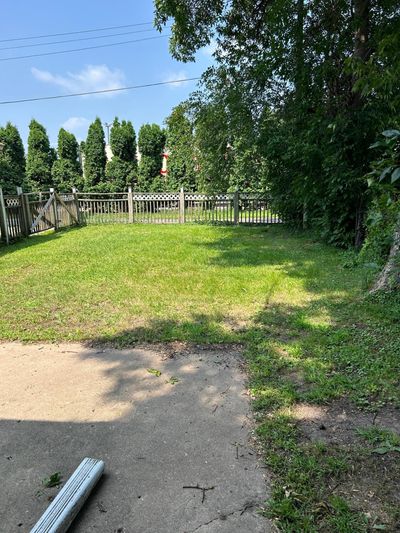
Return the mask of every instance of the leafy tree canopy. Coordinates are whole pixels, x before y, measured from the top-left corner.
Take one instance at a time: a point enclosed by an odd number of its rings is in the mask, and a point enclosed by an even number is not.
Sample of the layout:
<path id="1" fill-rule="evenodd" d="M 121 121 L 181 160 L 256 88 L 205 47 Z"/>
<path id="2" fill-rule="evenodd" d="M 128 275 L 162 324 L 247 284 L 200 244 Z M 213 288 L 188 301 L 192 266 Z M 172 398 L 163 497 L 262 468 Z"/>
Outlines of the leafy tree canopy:
<path id="1" fill-rule="evenodd" d="M 166 143 L 169 154 L 168 163 L 168 172 L 167 187 L 171 190 L 177 190 L 182 187 L 186 190 L 190 191 L 195 190 L 196 186 L 195 157 L 193 129 L 192 124 L 186 114 L 185 106 L 182 104 L 173 109 L 170 115 L 166 120 Z"/>
<path id="2" fill-rule="evenodd" d="M 62 128 L 59 130 L 57 150 L 58 159 L 53 162 L 52 169 L 52 176 L 54 187 L 60 191 L 70 192 L 73 187 L 80 189 L 83 185 L 83 182 L 79 160 L 78 143 L 74 135 Z"/>
<path id="3" fill-rule="evenodd" d="M 4 127 L 0 127 L 0 186 L 5 194 L 16 194 L 16 186 L 23 186 L 25 179 L 25 156 L 23 144 L 17 128 L 9 122 Z"/>
<path id="4" fill-rule="evenodd" d="M 106 171 L 106 179 L 110 191 L 123 191 L 129 186 L 134 186 L 137 180 L 136 135 L 132 123 L 124 120 L 121 123 L 116 116 L 113 122 L 110 137 L 110 142 L 113 155 L 112 160 L 107 162 Z"/>
<path id="5" fill-rule="evenodd" d="M 113 123 L 110 135 L 110 143 L 113 155 L 118 157 L 124 161 L 136 164 L 136 135 L 132 123 L 124 120 L 120 123 L 117 117 L 113 120 Z"/>
<path id="6" fill-rule="evenodd" d="M 85 186 L 87 190 L 95 190 L 101 183 L 105 181 L 106 154 L 105 151 L 105 138 L 103 129 L 100 118 L 97 117 L 93 123 L 89 126 L 88 133 L 84 148 L 84 172 Z"/>
<path id="7" fill-rule="evenodd" d="M 56 156 L 54 150 L 51 149 L 49 140 L 45 127 L 35 120 L 33 118 L 29 124 L 28 147 L 28 151 L 26 165 L 26 176 L 30 187 L 34 190 L 46 190 L 52 186 L 51 169 Z"/>
<path id="8" fill-rule="evenodd" d="M 138 172 L 138 186 L 140 190 L 147 191 L 154 191 L 156 188 L 161 190 L 165 185 L 161 185 L 160 175 L 162 164 L 162 154 L 165 144 L 165 132 L 156 124 L 143 124 L 139 131 L 138 140 L 138 145 L 141 156 Z"/>
<path id="9" fill-rule="evenodd" d="M 341 0 L 332 4 L 331 0 L 262 0 L 255 2 L 243 0 L 208 2 L 204 0 L 155 0 L 156 22 L 161 28 L 172 17 L 171 51 L 176 59 L 190 60 L 200 47 L 210 44 L 215 47 L 216 65 L 204 73 L 200 88 L 190 99 L 202 184 L 270 190 L 279 210 L 289 223 L 314 226 L 328 241 L 341 246 L 361 245 L 371 195 L 363 175 L 368 171 L 372 156 L 368 148 L 381 130 L 396 127 L 400 113 L 399 38 L 400 7 L 396 0 L 355 0 L 351 3 Z"/>

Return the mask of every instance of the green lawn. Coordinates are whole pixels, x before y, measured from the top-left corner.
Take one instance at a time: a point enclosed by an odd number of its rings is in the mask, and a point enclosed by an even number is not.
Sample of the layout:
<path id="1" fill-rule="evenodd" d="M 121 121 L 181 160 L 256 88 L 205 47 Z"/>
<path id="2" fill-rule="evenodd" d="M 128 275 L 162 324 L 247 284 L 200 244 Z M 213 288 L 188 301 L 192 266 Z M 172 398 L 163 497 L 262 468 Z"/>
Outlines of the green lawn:
<path id="1" fill-rule="evenodd" d="M 328 446 L 305 439 L 300 426 L 294 422 L 294 409 L 299 404 L 332 406 L 337 401 L 346 401 L 372 415 L 388 405 L 400 407 L 400 300 L 398 296 L 379 298 L 366 297 L 369 269 L 354 266 L 348 254 L 316 242 L 310 236 L 292 234 L 283 227 L 260 228 L 177 225 L 118 225 L 112 226 L 94 226 L 34 237 L 0 250 L 0 340 L 83 340 L 106 341 L 121 346 L 140 341 L 243 342 L 249 367 L 250 387 L 258 419 L 258 435 L 265 448 L 265 460 L 273 476 L 273 495 L 267 511 L 285 532 L 364 532 L 376 529 L 395 531 L 400 519 L 390 492 L 381 491 L 382 506 L 371 511 L 365 501 L 354 503 L 352 491 L 337 493 L 336 487 L 353 481 L 356 487 L 362 467 L 391 473 L 384 480 L 386 487 L 400 476 L 396 436 L 372 426 L 361 428 L 355 441 Z M 385 451 L 381 455 L 370 453 L 378 446 Z"/>
<path id="2" fill-rule="evenodd" d="M 263 308 L 267 297 L 281 299 L 284 292 L 293 301 L 300 301 L 303 291 L 302 284 L 288 278 L 281 269 L 286 236 L 276 233 L 275 242 L 266 240 L 267 229 L 210 227 L 206 226 L 121 225 L 87 227 L 44 236 L 36 236 L 1 251 L 0 282 L 5 289 L 0 296 L 0 338 L 26 340 L 83 340 L 97 338 L 112 338 L 121 343 L 133 340 L 170 340 L 175 339 L 216 342 L 239 339 L 241 329 L 255 313 Z M 289 255 L 284 262 L 292 261 Z"/>

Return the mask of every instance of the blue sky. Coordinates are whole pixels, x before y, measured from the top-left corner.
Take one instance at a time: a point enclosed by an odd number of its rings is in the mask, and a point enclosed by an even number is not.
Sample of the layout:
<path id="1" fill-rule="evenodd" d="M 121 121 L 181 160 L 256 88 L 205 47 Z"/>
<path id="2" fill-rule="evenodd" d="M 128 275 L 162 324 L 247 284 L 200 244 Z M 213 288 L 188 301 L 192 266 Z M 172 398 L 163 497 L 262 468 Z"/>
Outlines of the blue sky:
<path id="1" fill-rule="evenodd" d="M 96 49 L 64 54 L 1 62 L 3 58 L 90 46 L 114 42 L 158 36 L 158 32 L 151 31 L 100 39 L 93 39 L 53 45 L 0 50 L 1 75 L 0 101 L 71 93 L 193 77 L 200 75 L 212 62 L 211 48 L 201 50 L 197 55 L 196 62 L 184 64 L 173 60 L 168 51 L 168 37 L 107 48 Z M 51 143 L 55 146 L 59 127 L 64 126 L 81 139 L 85 139 L 88 125 L 97 115 L 105 122 L 111 122 L 115 116 L 132 121 L 137 131 L 142 123 L 153 122 L 161 124 L 174 106 L 187 97 L 195 87 L 195 82 L 149 88 L 104 95 L 68 98 L 51 101 L 32 102 L 0 106 L 0 126 L 9 121 L 16 124 L 26 144 L 29 122 L 33 117 L 47 128 Z M 153 2 L 149 0 L 98 0 L 94 1 L 74 0 L 59 2 L 52 0 L 36 0 L 32 3 L 19 0 L 2 0 L 0 23 L 0 40 L 23 37 L 76 31 L 148 22 L 153 21 Z M 0 48 L 87 37 L 151 29 L 150 25 L 99 32 L 31 40 L 0 42 Z"/>

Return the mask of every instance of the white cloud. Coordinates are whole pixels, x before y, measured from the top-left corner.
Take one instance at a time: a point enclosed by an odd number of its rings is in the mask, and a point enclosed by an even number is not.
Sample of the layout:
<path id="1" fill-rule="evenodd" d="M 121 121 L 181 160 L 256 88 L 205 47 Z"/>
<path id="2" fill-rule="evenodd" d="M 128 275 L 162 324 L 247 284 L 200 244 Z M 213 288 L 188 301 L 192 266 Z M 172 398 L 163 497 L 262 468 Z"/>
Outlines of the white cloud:
<path id="1" fill-rule="evenodd" d="M 69 117 L 62 125 L 62 127 L 67 130 L 73 132 L 80 131 L 88 126 L 90 122 L 87 118 L 81 117 Z"/>
<path id="2" fill-rule="evenodd" d="M 185 81 L 188 77 L 184 71 L 179 71 L 177 72 L 173 72 L 171 73 L 162 80 L 165 82 L 173 82 L 175 83 L 170 83 L 169 87 L 173 88 L 186 85 L 189 82 Z M 174 80 L 179 80 L 181 81 L 174 82 Z"/>
<path id="3" fill-rule="evenodd" d="M 77 73 L 69 72 L 64 76 L 45 71 L 32 67 L 31 71 L 34 77 L 40 81 L 58 86 L 64 89 L 69 93 L 77 93 L 119 88 L 124 86 L 125 74 L 119 69 L 110 69 L 105 65 L 87 65 L 84 69 Z M 116 93 L 106 93 L 98 96 L 109 97 Z"/>

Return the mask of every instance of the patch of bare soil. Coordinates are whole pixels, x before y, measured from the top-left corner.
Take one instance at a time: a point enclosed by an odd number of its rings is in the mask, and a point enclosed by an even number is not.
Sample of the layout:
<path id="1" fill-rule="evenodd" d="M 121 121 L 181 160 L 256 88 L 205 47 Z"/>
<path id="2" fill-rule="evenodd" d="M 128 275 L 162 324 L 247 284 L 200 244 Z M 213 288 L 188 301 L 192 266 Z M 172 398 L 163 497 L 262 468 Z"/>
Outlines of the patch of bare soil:
<path id="1" fill-rule="evenodd" d="M 230 356 L 241 356 L 243 351 L 243 345 L 230 343 L 222 344 L 196 344 L 180 341 L 175 341 L 167 343 L 158 343 L 141 345 L 137 347 L 157 350 L 166 359 L 184 356 L 195 353 L 199 355 L 217 353 L 220 355 L 227 354 Z"/>
<path id="2" fill-rule="evenodd" d="M 385 526 L 384 531 L 400 532 L 400 454 L 395 452 L 389 452 L 384 455 L 372 454 L 369 447 L 362 453 L 354 453 L 352 457 L 352 468 L 346 479 L 337 486 L 332 493 L 345 499 L 353 508 L 361 511 L 369 517 L 376 530 L 378 525 Z"/>
<path id="3" fill-rule="evenodd" d="M 389 407 L 384 407 L 376 414 L 359 410 L 346 399 L 342 399 L 323 406 L 304 403 L 297 404 L 291 412 L 305 442 L 322 442 L 337 450 L 345 451 L 350 468 L 347 474 L 335 488 L 332 493 L 345 499 L 353 508 L 361 511 L 370 517 L 372 524 L 384 526 L 384 530 L 393 532 L 400 531 L 400 453 L 396 451 L 389 451 L 381 455 L 372 451 L 380 445 L 369 444 L 356 430 L 374 427 L 400 434 L 400 410 Z"/>
<path id="4" fill-rule="evenodd" d="M 293 408 L 292 415 L 296 421 L 297 425 L 305 439 L 314 442 L 323 442 L 327 444 L 351 445 L 360 440 L 356 429 L 370 427 L 374 422 L 374 414 L 365 411 L 361 411 L 352 405 L 346 400 L 339 400 L 324 406 L 305 403 L 299 403 Z"/>

